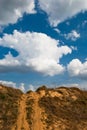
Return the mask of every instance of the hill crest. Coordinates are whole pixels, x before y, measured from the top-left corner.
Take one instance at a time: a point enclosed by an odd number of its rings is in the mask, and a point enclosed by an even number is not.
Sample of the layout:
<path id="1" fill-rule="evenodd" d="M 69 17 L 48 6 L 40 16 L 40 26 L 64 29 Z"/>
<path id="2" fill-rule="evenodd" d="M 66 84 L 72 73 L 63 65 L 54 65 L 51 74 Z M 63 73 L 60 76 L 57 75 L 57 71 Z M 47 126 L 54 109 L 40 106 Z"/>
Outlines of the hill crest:
<path id="1" fill-rule="evenodd" d="M 26 93 L 23 93 L 21 90 L 13 88 L 0 85 L 0 130 L 48 130 L 72 130 L 76 129 L 81 130 L 87 130 L 87 91 L 81 90 L 78 88 L 73 87 L 69 88 L 65 87 L 52 88 L 48 88 L 45 86 L 43 86 L 39 88 L 34 92 L 30 90 Z"/>

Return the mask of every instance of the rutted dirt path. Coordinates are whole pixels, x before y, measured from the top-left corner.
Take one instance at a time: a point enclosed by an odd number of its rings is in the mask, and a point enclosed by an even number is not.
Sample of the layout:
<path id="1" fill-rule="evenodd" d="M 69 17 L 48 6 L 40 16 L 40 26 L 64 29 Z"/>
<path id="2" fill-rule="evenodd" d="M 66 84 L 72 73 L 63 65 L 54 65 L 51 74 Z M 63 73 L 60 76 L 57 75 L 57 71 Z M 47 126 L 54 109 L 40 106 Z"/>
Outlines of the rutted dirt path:
<path id="1" fill-rule="evenodd" d="M 38 103 L 39 99 L 39 95 L 35 93 L 30 94 L 32 95 L 23 94 L 18 103 L 19 105 L 19 109 L 18 107 L 19 111 L 18 118 L 16 123 L 15 126 L 13 126 L 12 130 L 44 130 L 42 120 L 41 122 L 42 114 L 41 116 L 42 112 L 42 111 Z M 26 102 L 28 99 L 30 95 L 31 99 L 34 99 L 34 103 L 32 107 L 33 111 L 32 116 L 32 123 L 30 126 L 27 121 L 27 120 L 26 116 L 27 118 L 27 114 L 26 107 L 27 107 Z"/>
<path id="2" fill-rule="evenodd" d="M 25 94 L 24 93 L 19 101 L 19 113 L 16 125 L 15 126 L 12 130 L 30 130 L 29 127 L 29 125 L 26 119 L 26 105 L 27 95 Z"/>
<path id="3" fill-rule="evenodd" d="M 33 120 L 32 130 L 43 130 L 43 125 L 41 121 L 41 110 L 38 104 L 39 97 L 37 96 L 39 95 L 35 95 L 34 99 L 35 97 L 34 101 L 35 99 L 34 107 L 35 105 L 34 109 L 34 113 Z"/>

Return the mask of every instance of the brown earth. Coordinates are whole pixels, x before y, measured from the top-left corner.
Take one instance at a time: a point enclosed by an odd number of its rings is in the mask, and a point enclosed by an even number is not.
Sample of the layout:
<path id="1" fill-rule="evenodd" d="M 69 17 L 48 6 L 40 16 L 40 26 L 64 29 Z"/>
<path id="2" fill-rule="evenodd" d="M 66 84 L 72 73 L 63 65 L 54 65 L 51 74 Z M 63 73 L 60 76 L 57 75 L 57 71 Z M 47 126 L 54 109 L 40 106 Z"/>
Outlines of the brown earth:
<path id="1" fill-rule="evenodd" d="M 29 130 L 29 125 L 26 119 L 26 105 L 27 95 L 23 94 L 19 100 L 18 103 L 19 104 L 18 111 L 19 112 L 16 124 L 13 126 L 12 130 Z"/>
<path id="2" fill-rule="evenodd" d="M 81 90 L 77 88 L 71 87 L 72 88 L 61 87 L 53 89 L 47 88 L 44 86 L 41 87 L 36 90 L 36 92 L 29 91 L 25 94 L 19 90 L 17 89 L 12 88 L 3 86 L 4 85 L 0 85 L 0 130 L 87 130 L 87 91 Z"/>

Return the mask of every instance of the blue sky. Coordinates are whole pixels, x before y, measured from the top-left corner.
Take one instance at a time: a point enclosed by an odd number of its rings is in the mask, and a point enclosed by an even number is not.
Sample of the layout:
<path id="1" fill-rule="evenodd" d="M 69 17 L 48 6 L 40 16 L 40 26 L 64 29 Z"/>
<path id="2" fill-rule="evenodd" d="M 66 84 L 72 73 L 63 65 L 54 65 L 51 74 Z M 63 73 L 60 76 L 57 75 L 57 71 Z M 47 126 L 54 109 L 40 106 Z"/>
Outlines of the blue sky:
<path id="1" fill-rule="evenodd" d="M 87 0 L 77 0 L 79 1 L 71 0 L 53 0 L 55 1 L 50 0 L 46 1 L 38 0 L 24 0 L 26 1 L 19 0 L 15 0 L 9 1 L 6 6 L 6 0 L 1 0 L 0 3 L 0 60 L 0 83 L 5 84 L 10 86 L 19 87 L 23 90 L 33 89 L 44 84 L 51 87 L 54 87 L 62 85 L 69 86 L 78 86 L 86 89 L 87 79 L 87 50 L 86 46 L 87 36 Z"/>

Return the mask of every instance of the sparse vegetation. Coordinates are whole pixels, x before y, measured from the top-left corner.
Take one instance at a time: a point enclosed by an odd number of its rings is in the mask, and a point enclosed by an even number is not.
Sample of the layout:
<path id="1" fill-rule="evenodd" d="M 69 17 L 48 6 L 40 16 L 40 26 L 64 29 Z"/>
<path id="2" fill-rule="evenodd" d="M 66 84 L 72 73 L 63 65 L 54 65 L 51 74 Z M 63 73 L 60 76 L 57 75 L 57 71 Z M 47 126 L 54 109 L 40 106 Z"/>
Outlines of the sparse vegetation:
<path id="1" fill-rule="evenodd" d="M 20 97 L 22 93 L 20 90 L 17 90 L 12 88 L 1 86 L 3 87 L 1 91 L 0 89 L 0 123 L 1 121 L 0 126 L 0 130 L 10 130 L 12 125 L 16 122 L 18 114 L 18 102 L 17 102 Z"/>
<path id="2" fill-rule="evenodd" d="M 35 91 L 39 93 L 39 91 L 43 90 L 47 91 L 47 87 L 44 85 L 40 87 Z"/>
<path id="3" fill-rule="evenodd" d="M 46 115 L 47 113 L 47 119 L 46 117 L 45 121 L 47 125 L 47 128 L 56 122 L 62 119 L 67 121 L 68 123 L 69 121 L 68 125 L 67 129 L 68 128 L 72 130 L 76 128 L 77 128 L 77 124 L 79 121 L 79 123 L 83 121 L 85 121 L 83 122 L 87 121 L 87 95 L 86 91 L 84 94 L 84 91 L 79 90 L 80 93 L 78 95 L 78 89 L 72 88 L 70 88 L 74 91 L 73 92 L 75 91 L 77 93 L 73 93 L 78 97 L 77 100 L 73 101 L 75 100 L 69 98 L 72 98 L 68 96 L 66 99 L 66 95 L 63 95 L 63 98 L 61 99 L 58 97 L 45 96 L 40 99 L 39 102 L 40 107 L 42 107 L 45 111 Z M 59 90 L 58 92 L 62 94 L 63 94 L 62 91 Z M 68 91 L 71 91 L 69 88 Z"/>
<path id="4" fill-rule="evenodd" d="M 32 120 L 33 116 L 32 118 L 33 109 L 34 105 L 33 107 L 34 99 L 28 99 L 26 103 L 27 107 L 26 109 L 27 115 L 27 120 L 31 128 L 32 122 Z"/>
<path id="5" fill-rule="evenodd" d="M 27 91 L 27 94 L 29 94 L 33 92 L 34 91 L 31 90 Z"/>

